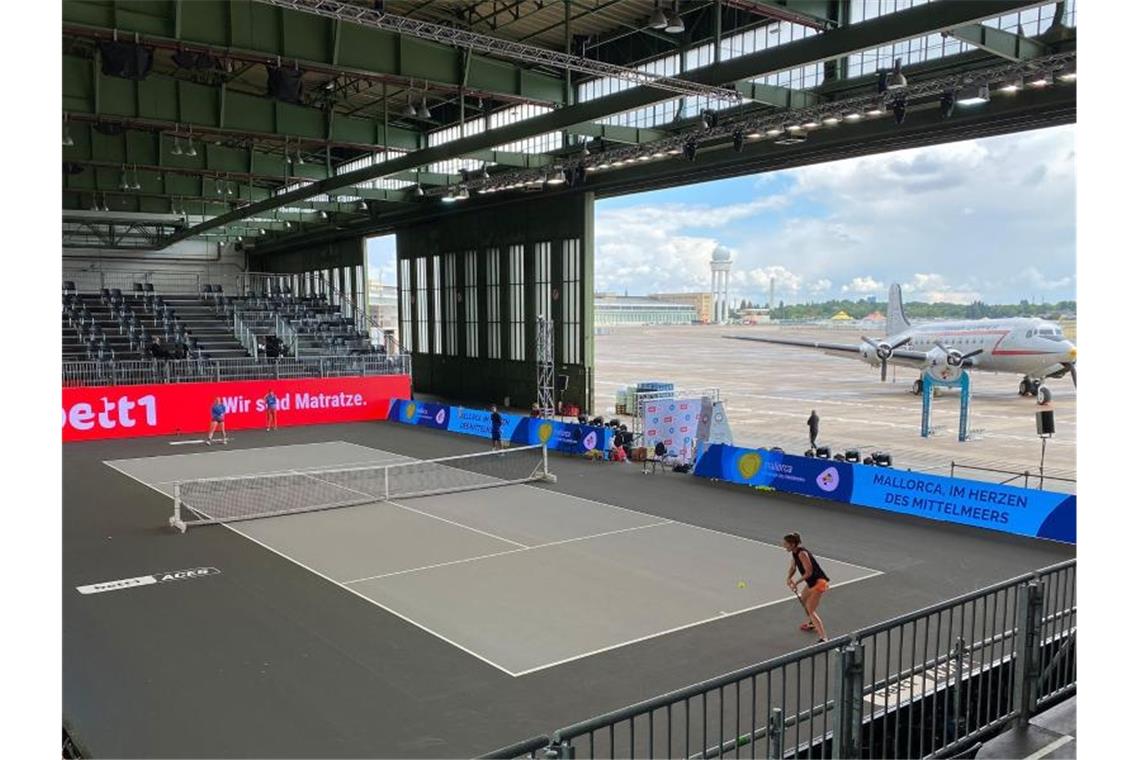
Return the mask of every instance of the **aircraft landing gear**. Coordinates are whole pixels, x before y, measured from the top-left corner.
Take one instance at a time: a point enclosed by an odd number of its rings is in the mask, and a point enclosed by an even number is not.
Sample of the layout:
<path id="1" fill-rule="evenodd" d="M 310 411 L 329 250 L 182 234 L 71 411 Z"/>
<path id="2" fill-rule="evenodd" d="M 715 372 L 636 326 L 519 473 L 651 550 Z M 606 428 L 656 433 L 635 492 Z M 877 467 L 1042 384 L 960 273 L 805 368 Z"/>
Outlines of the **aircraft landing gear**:
<path id="1" fill-rule="evenodd" d="M 1025 377 L 1021 380 L 1018 387 L 1018 392 L 1020 396 L 1027 397 L 1036 397 L 1041 387 L 1041 381 Z"/>

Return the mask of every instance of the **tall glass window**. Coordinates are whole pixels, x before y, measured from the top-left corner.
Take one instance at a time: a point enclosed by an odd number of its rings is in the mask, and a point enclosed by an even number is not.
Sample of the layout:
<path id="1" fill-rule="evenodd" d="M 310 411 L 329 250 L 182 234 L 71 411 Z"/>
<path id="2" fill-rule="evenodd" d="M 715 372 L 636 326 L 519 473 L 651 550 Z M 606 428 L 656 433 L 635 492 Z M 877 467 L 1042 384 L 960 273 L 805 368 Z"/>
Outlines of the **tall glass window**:
<path id="1" fill-rule="evenodd" d="M 512 245 L 509 249 L 509 358 L 513 360 L 525 360 L 525 323 L 524 319 L 525 309 L 525 249 L 523 245 Z"/>
<path id="2" fill-rule="evenodd" d="M 444 255 L 444 272 L 443 276 L 445 291 L 444 295 L 445 353 L 453 356 L 458 355 L 458 325 L 459 295 L 457 277 L 457 254 L 452 253 Z"/>
<path id="3" fill-rule="evenodd" d="M 401 259 L 399 263 L 399 280 L 400 284 L 399 301 L 399 330 L 398 339 L 405 348 L 410 348 L 411 340 L 412 304 L 411 259 Z"/>
<path id="4" fill-rule="evenodd" d="M 562 307 L 562 328 L 563 362 L 569 364 L 581 364 L 581 299 L 579 294 L 581 275 L 580 241 L 576 239 L 563 241 L 562 276 L 562 286 L 560 296 Z"/>
<path id="5" fill-rule="evenodd" d="M 479 358 L 479 325 L 477 272 L 478 268 L 478 255 L 476 251 L 470 250 L 464 253 L 464 299 L 466 356 L 472 358 Z"/>
<path id="6" fill-rule="evenodd" d="M 486 288 L 487 310 L 487 326 L 486 357 L 492 359 L 501 359 L 501 330 L 500 259 L 500 251 L 497 247 L 486 251 Z"/>
<path id="7" fill-rule="evenodd" d="M 432 295 L 433 339 L 430 353 L 441 354 L 443 349 L 442 338 L 442 294 L 441 281 L 442 257 L 438 255 L 432 257 Z"/>
<path id="8" fill-rule="evenodd" d="M 421 353 L 430 353 L 429 334 L 428 262 L 427 257 L 421 256 L 416 259 L 416 291 L 415 304 L 417 333 L 414 351 Z"/>

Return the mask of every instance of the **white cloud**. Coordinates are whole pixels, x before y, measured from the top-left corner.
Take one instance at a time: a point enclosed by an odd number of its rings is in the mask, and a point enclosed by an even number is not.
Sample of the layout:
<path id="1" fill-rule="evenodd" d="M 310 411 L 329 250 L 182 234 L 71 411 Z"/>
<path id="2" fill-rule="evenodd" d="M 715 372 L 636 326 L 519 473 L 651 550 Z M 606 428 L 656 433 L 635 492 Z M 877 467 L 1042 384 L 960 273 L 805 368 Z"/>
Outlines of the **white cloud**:
<path id="1" fill-rule="evenodd" d="M 761 175 L 749 182 L 744 191 L 758 197 L 739 199 L 739 185 L 729 204 L 654 203 L 652 193 L 636 206 L 607 209 L 603 201 L 598 210 L 596 278 L 600 288 L 635 291 L 709 288 L 708 256 L 719 243 L 734 250 L 733 296 L 765 301 L 770 277 L 777 277 L 777 300 L 822 299 L 848 294 L 885 296 L 889 283 L 900 282 L 907 300 L 1010 302 L 1035 295 L 1058 299 L 1075 297 L 1075 171 L 1074 128 L 1062 127 L 855 158 Z M 710 191 L 701 187 L 699 197 L 708 199 Z"/>
<path id="2" fill-rule="evenodd" d="M 855 278 L 841 288 L 842 293 L 865 294 L 877 294 L 885 290 L 887 286 L 884 283 L 876 281 L 873 277 L 867 276 L 863 276 Z"/>

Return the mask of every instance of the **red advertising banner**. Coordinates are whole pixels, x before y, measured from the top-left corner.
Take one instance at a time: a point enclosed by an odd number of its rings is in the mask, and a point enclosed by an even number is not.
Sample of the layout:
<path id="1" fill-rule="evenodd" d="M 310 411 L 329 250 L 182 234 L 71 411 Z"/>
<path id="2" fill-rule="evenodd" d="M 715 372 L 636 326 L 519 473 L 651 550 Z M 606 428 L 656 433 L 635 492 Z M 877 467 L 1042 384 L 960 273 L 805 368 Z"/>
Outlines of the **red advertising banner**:
<path id="1" fill-rule="evenodd" d="M 71 387 L 63 389 L 63 438 L 64 442 L 116 438 L 203 433 L 209 428 L 211 405 L 219 396 L 226 408 L 225 422 L 227 431 L 265 427 L 265 396 L 271 389 L 278 399 L 278 425 L 284 426 L 381 420 L 387 417 L 391 399 L 410 399 L 411 381 L 408 375 L 380 376 L 121 386 Z"/>

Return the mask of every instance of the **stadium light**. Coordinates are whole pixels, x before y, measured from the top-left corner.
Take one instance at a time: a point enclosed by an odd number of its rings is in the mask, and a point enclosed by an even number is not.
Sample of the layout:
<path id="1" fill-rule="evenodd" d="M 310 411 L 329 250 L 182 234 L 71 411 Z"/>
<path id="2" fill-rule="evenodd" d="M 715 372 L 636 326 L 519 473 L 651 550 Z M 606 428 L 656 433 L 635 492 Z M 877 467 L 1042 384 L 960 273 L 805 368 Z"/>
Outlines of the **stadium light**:
<path id="1" fill-rule="evenodd" d="M 971 88 L 960 93 L 957 98 L 957 104 L 963 106 L 968 106 L 977 105 L 988 102 L 990 99 L 989 84 L 984 84 L 976 88 Z"/>
<path id="2" fill-rule="evenodd" d="M 659 30 L 665 29 L 668 25 L 668 21 L 663 10 L 660 7 L 659 3 L 655 3 L 655 6 L 653 12 L 649 18 L 647 25 L 649 28 Z"/>
<path id="3" fill-rule="evenodd" d="M 684 32 L 685 26 L 683 21 L 679 13 L 678 4 L 677 0 L 674 0 L 673 10 L 664 29 L 668 33 L 678 34 Z"/>

